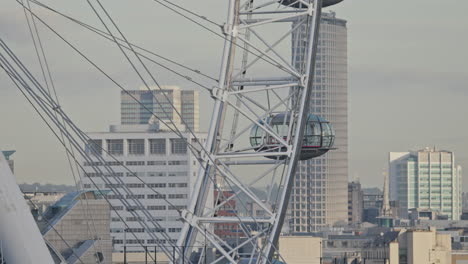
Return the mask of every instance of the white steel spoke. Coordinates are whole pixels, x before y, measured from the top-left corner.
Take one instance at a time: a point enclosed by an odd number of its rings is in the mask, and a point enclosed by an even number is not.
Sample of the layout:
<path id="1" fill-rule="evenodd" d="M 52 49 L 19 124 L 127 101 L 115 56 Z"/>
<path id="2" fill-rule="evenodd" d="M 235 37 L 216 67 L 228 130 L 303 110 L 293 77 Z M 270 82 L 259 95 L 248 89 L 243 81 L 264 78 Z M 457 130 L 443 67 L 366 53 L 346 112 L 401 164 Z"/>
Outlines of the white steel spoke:
<path id="1" fill-rule="evenodd" d="M 232 249 L 232 250 L 227 253 L 230 254 L 231 254 L 235 252 L 241 248 L 245 245 L 252 242 L 255 238 L 256 239 L 265 233 L 266 229 L 259 232 L 253 236 L 249 239 L 240 244 L 236 247 Z M 215 264 L 222 260 L 224 258 L 220 258 L 211 263 L 211 264 Z M 255 248 L 254 249 L 255 251 Z"/>
<path id="2" fill-rule="evenodd" d="M 226 165 L 221 162 L 224 166 L 224 170 L 220 169 L 219 171 L 225 178 L 229 180 L 239 188 L 244 193 L 251 199 L 255 202 L 270 215 L 274 215 L 273 214 L 269 208 L 252 192 L 246 187 L 242 183 L 230 170 Z"/>
<path id="3" fill-rule="evenodd" d="M 299 85 L 300 84 L 296 82 L 296 83 L 285 84 L 281 85 L 268 86 L 261 88 L 251 89 L 247 89 L 236 91 L 230 92 L 228 93 L 232 95 L 237 94 L 242 94 L 255 92 L 259 92 L 269 90 L 273 90 L 277 89 L 294 87 Z"/>
<path id="4" fill-rule="evenodd" d="M 258 26 L 281 21 L 290 19 L 306 15 L 310 14 L 309 13 L 308 11 L 305 12 L 299 12 L 299 13 L 287 16 L 279 17 L 281 18 L 266 19 L 259 22 L 251 23 L 247 23 L 249 22 L 245 20 L 241 22 L 245 23 L 241 26 L 239 26 L 239 30 L 243 29 L 250 28 Z"/>
<path id="5" fill-rule="evenodd" d="M 278 4 L 278 1 L 274 0 L 276 1 L 270 1 L 257 6 L 255 6 L 251 8 L 244 11 L 245 12 L 251 12 L 258 9 L 262 8 L 267 7 L 274 4 Z M 249 2 L 250 1 L 246 1 L 245 3 Z M 245 7 L 245 4 L 244 5 Z"/>
<path id="6" fill-rule="evenodd" d="M 286 71 L 294 76 L 298 78 L 300 78 L 303 76 L 297 72 L 294 68 L 292 68 L 288 65 L 284 65 L 284 63 L 275 59 L 268 55 L 266 51 L 263 51 L 259 49 L 257 49 L 261 54 L 259 57 L 262 55 L 268 57 L 272 62 L 277 64 L 280 68 Z M 240 36 L 238 36 L 238 38 L 247 44 L 253 47 L 255 47 L 256 46 L 249 41 Z M 269 46 L 267 50 L 270 51 L 272 50 Z"/>
<path id="7" fill-rule="evenodd" d="M 260 36 L 260 34 L 255 31 L 256 30 L 250 29 L 252 34 L 253 34 L 266 46 L 284 63 L 288 68 L 293 69 L 295 68 L 279 53 L 279 52 L 272 48 L 264 38 Z"/>
<path id="8" fill-rule="evenodd" d="M 245 134 L 248 130 L 252 128 L 255 124 L 249 124 L 236 134 L 237 135 L 225 144 L 221 145 L 220 149 L 224 149 L 226 148 L 228 144 L 232 144 L 233 141 L 237 139 L 241 136 Z M 273 112 L 277 110 L 280 106 L 284 104 L 284 103 L 282 100 L 281 102 L 270 108 L 269 111 L 265 112 L 261 117 L 260 115 L 260 120 L 262 120 L 264 119 Z M 285 99 L 286 100 L 288 100 L 297 94 L 297 92 L 292 92 L 292 93 L 288 95 Z"/>
<path id="9" fill-rule="evenodd" d="M 267 176 L 270 172 L 276 169 L 280 166 L 284 164 L 282 163 L 276 163 L 274 167 L 270 168 L 265 172 L 255 179 L 248 184 L 247 187 L 252 187 L 252 185 L 256 183 L 260 180 Z M 208 215 L 214 212 L 220 208 L 225 204 L 233 199 L 235 199 L 237 195 L 238 195 L 242 192 L 239 190 L 234 195 L 223 200 L 223 202 L 222 202 L 211 210 L 208 211 L 206 215 Z"/>
<path id="10" fill-rule="evenodd" d="M 304 19 L 300 21 L 302 22 L 296 23 L 299 24 L 295 26 L 290 30 L 284 34 L 276 41 L 266 50 L 264 51 L 267 53 L 278 45 L 285 39 L 289 36 L 294 32 L 298 30 L 303 23 L 304 23 L 305 19 Z M 242 73 L 253 65 L 259 60 L 260 60 L 262 56 L 259 56 L 256 58 L 245 67 L 240 70 L 239 73 L 235 74 L 233 78 L 235 79 L 239 77 Z"/>
<path id="11" fill-rule="evenodd" d="M 281 144 L 285 146 L 289 146 L 287 142 L 286 142 L 277 134 L 271 130 L 265 125 L 259 122 L 257 118 L 255 117 L 253 117 L 248 113 L 239 107 L 229 102 L 228 102 L 231 106 L 248 119 L 256 125 L 263 129 L 266 133 L 275 138 Z"/>

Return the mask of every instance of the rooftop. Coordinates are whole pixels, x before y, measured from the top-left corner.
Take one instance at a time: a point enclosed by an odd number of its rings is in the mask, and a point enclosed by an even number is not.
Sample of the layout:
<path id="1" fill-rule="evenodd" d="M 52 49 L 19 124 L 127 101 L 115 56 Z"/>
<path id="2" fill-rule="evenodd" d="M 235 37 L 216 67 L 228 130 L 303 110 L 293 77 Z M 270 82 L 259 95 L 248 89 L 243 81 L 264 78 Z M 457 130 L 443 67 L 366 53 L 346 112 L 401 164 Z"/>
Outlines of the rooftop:
<path id="1" fill-rule="evenodd" d="M 49 207 L 41 217 L 39 221 L 38 220 L 38 225 L 40 229 L 43 234 L 47 233 L 61 218 L 64 215 L 73 208 L 73 207 L 81 198 L 86 197 L 86 199 L 97 199 L 102 196 L 101 192 L 97 191 L 80 191 L 78 192 L 71 192 L 65 195 L 54 204 Z"/>

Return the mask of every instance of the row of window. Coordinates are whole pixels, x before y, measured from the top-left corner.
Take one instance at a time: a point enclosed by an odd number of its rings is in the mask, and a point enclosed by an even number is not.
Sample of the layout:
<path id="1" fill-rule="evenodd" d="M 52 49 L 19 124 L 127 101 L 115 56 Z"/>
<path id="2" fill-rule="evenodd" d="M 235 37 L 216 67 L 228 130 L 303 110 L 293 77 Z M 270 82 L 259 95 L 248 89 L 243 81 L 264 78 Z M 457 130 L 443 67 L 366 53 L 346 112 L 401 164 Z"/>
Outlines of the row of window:
<path id="1" fill-rule="evenodd" d="M 105 162 L 105 165 L 110 166 L 124 166 L 122 165 L 131 166 L 142 166 L 149 165 L 147 166 L 152 166 L 179 165 L 187 165 L 189 161 L 185 160 L 171 160 L 169 161 L 139 161 L 135 161 L 117 162 L 115 161 Z M 84 166 L 101 166 L 104 164 L 101 162 L 83 162 Z"/>
<path id="2" fill-rule="evenodd" d="M 163 205 L 151 205 L 146 207 L 148 211 L 149 210 L 183 210 L 187 208 L 187 206 L 183 205 L 171 205 L 167 206 Z M 132 206 L 126 207 L 122 206 L 118 205 L 120 206 L 113 206 L 113 210 L 120 211 L 124 210 L 125 209 L 127 211 L 131 211 L 142 210 L 142 208 L 137 206 Z M 120 218 L 112 218 L 113 220 L 111 221 L 120 221 L 120 219 Z M 144 220 L 138 219 L 134 220 L 135 221 L 142 221 Z M 131 221 L 128 217 L 127 220 L 127 221 Z M 118 219 L 119 219 L 119 220 L 115 220 Z"/>
<path id="3" fill-rule="evenodd" d="M 162 194 L 148 194 L 146 197 L 148 199 L 187 199 L 189 195 L 185 194 L 168 194 L 170 195 Z M 144 194 L 129 194 L 125 195 L 111 194 L 106 196 L 109 199 L 124 199 L 124 197 L 127 199 L 146 199 Z"/>
<path id="4" fill-rule="evenodd" d="M 420 195 L 419 198 L 420 201 L 429 200 L 429 199 L 432 200 L 439 201 L 441 200 L 441 197 L 439 196 L 432 196 L 429 198 L 429 196 L 425 195 L 427 196 Z M 452 200 L 452 197 L 450 196 L 446 196 L 442 198 L 442 200 L 447 200 L 445 201 Z M 412 198 L 412 200 L 417 200 L 417 196 L 413 196 L 415 195 L 412 196 L 408 198 Z"/>
<path id="5" fill-rule="evenodd" d="M 431 207 L 433 209 L 436 207 L 438 207 L 437 203 L 435 207 L 434 203 L 432 206 L 428 203 L 427 202 L 425 203 L 421 203 L 420 201 L 419 206 L 419 207 L 423 207 L 427 208 Z M 447 207 L 442 211 L 447 212 L 451 212 L 451 210 L 452 204 L 443 204 L 444 207 Z"/>
<path id="6" fill-rule="evenodd" d="M 122 177 L 126 174 L 126 177 L 146 177 L 144 176 L 153 177 L 167 177 L 165 176 L 172 177 L 179 177 L 183 176 L 184 177 L 188 176 L 188 172 L 184 171 L 182 172 L 140 172 L 132 173 L 128 172 L 125 174 L 121 172 L 117 172 L 111 175 L 104 175 L 101 173 L 87 173 L 86 172 L 85 177 L 91 177 L 89 178 L 96 177 Z M 92 184 L 85 184 L 85 188 L 92 188 Z"/>
<path id="7" fill-rule="evenodd" d="M 172 188 L 184 188 L 188 186 L 188 184 L 186 183 L 146 183 L 148 184 L 140 183 L 130 183 L 126 184 L 123 184 L 128 188 L 147 188 L 145 187 L 152 188 L 167 188 L 165 187 Z M 105 184 L 105 188 L 121 188 L 124 186 L 121 184 Z M 91 188 L 91 184 L 86 184 L 85 188 Z"/>
<path id="8" fill-rule="evenodd" d="M 174 222 L 181 221 L 180 217 L 178 216 L 170 216 L 166 217 L 162 216 L 152 216 L 150 219 L 150 217 L 146 220 L 149 221 L 161 222 L 165 221 L 173 223 Z M 125 218 L 126 223 L 127 222 L 143 222 L 144 220 L 144 218 L 140 217 L 129 217 Z M 121 222 L 121 218 L 117 217 L 112 217 L 111 220 L 113 222 Z"/>
<path id="9" fill-rule="evenodd" d="M 164 239 L 159 240 L 149 239 L 148 241 L 147 239 L 147 244 L 167 244 L 166 240 Z M 126 242 L 126 244 L 145 244 L 145 240 L 127 239 Z M 114 239 L 113 242 L 115 244 L 124 244 L 124 241 L 120 239 Z M 169 242 L 173 244 L 178 242 L 176 241 L 178 240 L 174 240 L 174 239 Z"/>
<path id="10" fill-rule="evenodd" d="M 452 184 L 450 183 L 446 183 L 442 184 L 439 182 L 435 183 L 432 183 L 431 185 L 427 183 L 413 184 L 411 184 L 407 187 L 410 189 L 426 189 L 430 188 L 433 189 L 435 188 L 440 189 L 441 187 L 446 188 L 452 189 Z"/>
<path id="11" fill-rule="evenodd" d="M 144 232 L 152 233 L 156 232 L 161 233 L 166 232 L 166 229 L 164 228 L 151 228 L 147 229 L 143 228 L 111 228 L 110 232 L 113 233 L 122 233 L 126 232 L 131 233 L 146 233 Z"/>
<path id="12" fill-rule="evenodd" d="M 112 233 L 155 233 L 153 232 L 161 233 L 166 232 L 166 228 L 151 228 L 147 229 L 143 228 L 113 228 L 109 231 Z M 181 228 L 167 228 L 167 232 L 172 233 L 179 233 L 181 230 Z"/>
<path id="13" fill-rule="evenodd" d="M 126 142 L 128 149 L 128 155 L 145 155 L 145 139 L 107 139 L 106 141 L 107 149 L 104 152 L 103 142 L 103 140 L 99 139 L 94 139 L 89 141 L 86 147 L 87 152 L 94 155 L 102 155 L 102 153 L 106 152 L 111 155 L 124 155 L 124 145 Z M 166 155 L 166 139 L 148 139 L 149 147 L 149 154 L 158 155 Z M 186 139 L 174 138 L 170 140 L 170 148 L 172 154 L 187 154 L 187 144 Z"/>

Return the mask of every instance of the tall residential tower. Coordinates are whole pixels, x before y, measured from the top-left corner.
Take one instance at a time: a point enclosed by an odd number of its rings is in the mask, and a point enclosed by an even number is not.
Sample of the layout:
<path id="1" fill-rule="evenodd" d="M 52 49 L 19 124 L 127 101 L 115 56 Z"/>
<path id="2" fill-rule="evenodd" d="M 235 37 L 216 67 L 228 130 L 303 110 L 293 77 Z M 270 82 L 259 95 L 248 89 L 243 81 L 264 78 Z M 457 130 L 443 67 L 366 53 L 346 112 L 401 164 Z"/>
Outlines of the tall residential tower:
<path id="1" fill-rule="evenodd" d="M 310 113 L 323 117 L 332 124 L 336 132 L 335 149 L 325 155 L 311 160 L 301 161 L 298 167 L 295 183 L 292 194 L 290 207 L 290 232 L 311 232 L 316 231 L 322 227 L 331 226 L 340 222 L 347 222 L 348 214 L 347 206 L 348 200 L 348 123 L 347 118 L 348 114 L 347 105 L 347 29 L 345 20 L 337 18 L 334 12 L 324 13 L 321 23 L 314 83 L 310 105 Z M 292 54 L 294 67 L 300 68 L 303 63 L 304 54 L 301 52 L 308 43 L 303 38 L 307 25 L 303 24 L 301 30 L 292 36 Z M 293 28 L 298 24 L 294 23 Z"/>

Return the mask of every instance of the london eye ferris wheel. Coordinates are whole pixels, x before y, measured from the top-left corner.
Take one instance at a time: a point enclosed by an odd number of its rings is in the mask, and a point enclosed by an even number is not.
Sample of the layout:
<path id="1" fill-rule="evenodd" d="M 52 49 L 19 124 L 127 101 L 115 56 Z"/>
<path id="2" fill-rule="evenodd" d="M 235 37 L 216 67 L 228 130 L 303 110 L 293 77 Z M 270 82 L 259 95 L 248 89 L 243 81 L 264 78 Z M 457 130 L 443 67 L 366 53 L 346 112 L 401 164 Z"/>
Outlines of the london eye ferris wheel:
<path id="1" fill-rule="evenodd" d="M 183 224 L 179 239 L 174 245 L 160 244 L 161 250 L 170 263 L 271 263 L 284 262 L 278 248 L 278 241 L 286 215 L 298 161 L 318 157 L 333 149 L 334 137 L 333 125 L 319 116 L 308 113 L 313 82 L 322 8 L 337 4 L 343 0 L 227 0 L 228 8 L 225 23 L 218 24 L 174 2 L 163 0 L 156 0 L 165 7 L 171 9 L 174 13 L 203 27 L 203 23 L 218 25 L 218 31 L 211 32 L 224 39 L 224 48 L 220 51 L 222 58 L 217 78 L 211 78 L 215 85 L 207 86 L 180 72 L 181 68 L 193 75 L 209 76 L 193 68 L 161 55 L 149 53 L 129 40 L 116 21 L 99 0 L 86 0 L 105 30 L 99 29 L 84 23 L 36 0 L 17 0 L 18 4 L 24 9 L 45 82 L 39 81 L 16 55 L 14 49 L 0 36 L 0 64 L 2 69 L 30 103 L 65 148 L 69 162 L 78 164 L 78 157 L 84 160 L 102 163 L 93 167 L 105 183 L 111 182 L 106 177 L 114 179 L 115 170 L 99 157 L 90 157 L 85 148 L 90 139 L 72 120 L 62 108 L 57 96 L 37 26 L 43 27 L 59 37 L 96 70 L 124 92 L 128 89 L 113 78 L 75 45 L 63 37 L 42 19 L 31 7 L 42 8 L 61 16 L 111 41 L 147 89 L 162 89 L 157 78 L 147 66 L 148 63 L 158 63 L 174 74 L 196 84 L 213 103 L 206 140 L 199 139 L 194 131 L 189 131 L 194 137 L 193 141 L 184 138 L 179 128 L 167 117 L 169 113 L 155 114 L 152 109 L 146 108 L 153 118 L 165 124 L 174 134 L 182 137 L 197 160 L 198 170 L 187 208 L 179 211 L 179 219 Z M 134 190 L 109 184 L 108 189 L 114 193 L 127 195 L 122 203 L 140 204 Z M 236 230 L 237 238 L 235 242 L 214 232 L 215 226 L 227 226 Z M 132 212 L 137 220 L 152 216 L 144 209 Z M 157 241 L 167 240 L 164 232 L 156 231 L 151 235 Z M 146 230 L 159 226 L 157 222 L 145 223 L 140 223 Z M 267 190 L 260 195 L 254 188 L 260 184 Z M 95 186 L 107 202 L 105 191 Z M 222 213 L 231 206 L 230 214 Z M 248 208 L 256 208 L 255 213 Z"/>

